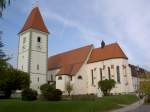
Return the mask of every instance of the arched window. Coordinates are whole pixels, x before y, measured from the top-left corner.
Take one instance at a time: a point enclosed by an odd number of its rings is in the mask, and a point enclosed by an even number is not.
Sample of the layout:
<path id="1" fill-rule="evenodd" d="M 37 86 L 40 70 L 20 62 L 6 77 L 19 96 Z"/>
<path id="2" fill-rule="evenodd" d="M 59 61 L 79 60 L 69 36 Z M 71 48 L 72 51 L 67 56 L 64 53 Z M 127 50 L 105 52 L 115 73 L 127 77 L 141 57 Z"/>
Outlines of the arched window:
<path id="1" fill-rule="evenodd" d="M 81 79 L 82 81 L 82 75 L 81 77 L 79 74 L 78 79 Z"/>
<path id="2" fill-rule="evenodd" d="M 116 67 L 117 77 L 117 82 L 120 83 L 120 70 L 119 66 Z"/>
<path id="3" fill-rule="evenodd" d="M 62 77 L 60 76 L 59 75 L 58 80 L 62 80 Z"/>
<path id="4" fill-rule="evenodd" d="M 111 78 L 110 67 L 108 67 L 108 75 L 110 81 Z"/>
<path id="5" fill-rule="evenodd" d="M 37 42 L 41 42 L 41 37 L 37 37 Z"/>

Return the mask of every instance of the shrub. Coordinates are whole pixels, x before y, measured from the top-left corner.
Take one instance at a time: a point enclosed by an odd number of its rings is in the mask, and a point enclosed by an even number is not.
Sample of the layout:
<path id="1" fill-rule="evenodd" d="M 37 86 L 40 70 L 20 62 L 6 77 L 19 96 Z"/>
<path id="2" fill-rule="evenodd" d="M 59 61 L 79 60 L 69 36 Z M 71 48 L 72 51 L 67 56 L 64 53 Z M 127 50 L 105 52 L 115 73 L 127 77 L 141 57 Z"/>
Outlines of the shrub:
<path id="1" fill-rule="evenodd" d="M 150 103 L 150 96 L 147 95 L 145 98 L 144 103 L 147 103 L 145 104 Z"/>
<path id="2" fill-rule="evenodd" d="M 61 90 L 57 89 L 56 89 L 52 92 L 53 96 L 53 100 L 57 101 L 60 100 L 61 100 L 62 92 Z"/>
<path id="3" fill-rule="evenodd" d="M 37 91 L 34 90 L 29 88 L 27 88 L 23 90 L 22 93 L 22 100 L 28 101 L 32 101 L 37 99 L 37 94 L 38 96 Z"/>
<path id="4" fill-rule="evenodd" d="M 111 95 L 110 94 L 110 92 L 113 87 L 115 87 L 116 82 L 112 79 L 109 80 L 107 79 L 103 80 L 98 82 L 99 89 L 100 88 L 104 95 L 105 96 Z"/>
<path id="5" fill-rule="evenodd" d="M 67 91 L 68 95 L 69 97 L 73 89 L 73 86 L 70 82 L 70 81 L 66 83 L 65 86 L 65 90 Z"/>
<path id="6" fill-rule="evenodd" d="M 145 99 L 145 103 L 150 103 L 150 81 L 141 81 L 140 84 L 140 92 L 144 93 L 146 95 Z"/>
<path id="7" fill-rule="evenodd" d="M 61 99 L 62 93 L 59 89 L 55 89 L 53 85 L 45 84 L 43 84 L 40 88 L 42 95 L 45 100 L 57 101 Z"/>
<path id="8" fill-rule="evenodd" d="M 43 96 L 43 97 L 48 98 L 48 95 L 54 90 L 56 89 L 51 85 L 47 84 L 43 84 L 40 88 L 41 92 Z"/>

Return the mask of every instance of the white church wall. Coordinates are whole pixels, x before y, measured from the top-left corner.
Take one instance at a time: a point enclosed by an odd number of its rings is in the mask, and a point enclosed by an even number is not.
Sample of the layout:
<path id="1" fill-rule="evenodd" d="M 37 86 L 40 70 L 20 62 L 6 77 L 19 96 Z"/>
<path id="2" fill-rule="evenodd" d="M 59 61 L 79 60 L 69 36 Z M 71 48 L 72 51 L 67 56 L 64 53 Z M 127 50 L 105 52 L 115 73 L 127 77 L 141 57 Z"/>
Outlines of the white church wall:
<path id="1" fill-rule="evenodd" d="M 18 54 L 18 65 L 17 65 L 19 70 L 21 70 L 25 72 L 28 72 L 29 56 L 29 50 L 28 52 L 29 46 L 30 36 L 30 32 L 24 32 L 26 33 L 22 33 L 19 38 Z"/>
<path id="2" fill-rule="evenodd" d="M 133 90 L 136 91 L 139 89 L 140 81 L 140 79 L 136 77 L 132 76 L 133 86 Z"/>
<path id="3" fill-rule="evenodd" d="M 63 93 L 63 94 L 67 94 L 66 89 L 65 91 L 65 86 L 68 81 L 70 81 L 70 76 L 66 75 L 60 75 L 56 76 L 56 89 L 60 89 Z M 61 76 L 61 80 L 60 78 Z"/>
<path id="4" fill-rule="evenodd" d="M 37 30 L 30 29 L 20 34 L 19 45 L 18 65 L 18 69 L 19 69 L 26 72 L 30 73 L 30 78 L 31 82 L 30 87 L 34 89 L 38 90 L 38 92 L 40 91 L 39 89 L 42 84 L 46 83 L 47 71 L 47 67 L 48 55 L 47 57 L 48 51 L 48 34 Z M 37 38 L 40 37 L 40 42 L 37 41 Z"/>
<path id="5" fill-rule="evenodd" d="M 45 33 L 35 30 L 31 30 L 33 31 L 32 34 L 32 38 L 33 36 L 32 41 L 32 45 L 31 43 L 32 47 L 32 50 L 38 51 L 43 53 L 47 53 L 47 49 L 48 45 L 46 44 L 48 44 L 47 40 L 48 42 L 48 37 L 47 33 Z M 37 42 L 37 38 L 40 37 L 41 38 L 41 42 Z"/>
<path id="6" fill-rule="evenodd" d="M 21 53 L 29 49 L 30 36 L 30 32 L 25 32 L 21 34 L 19 38 L 19 53 Z"/>
<path id="7" fill-rule="evenodd" d="M 46 83 L 46 75 L 37 74 L 36 72 L 36 74 L 32 73 L 30 75 L 31 84 L 30 85 L 31 88 L 37 90 L 38 92 L 39 94 L 40 92 L 40 87 L 41 85 Z"/>
<path id="8" fill-rule="evenodd" d="M 34 51 L 32 51 L 31 54 L 31 66 L 30 64 L 31 68 L 31 72 L 33 73 L 37 73 L 46 75 L 47 73 L 47 58 L 46 60 L 47 54 L 45 53 L 41 53 Z"/>
<path id="9" fill-rule="evenodd" d="M 48 35 L 45 33 L 39 32 L 41 31 L 33 30 L 32 28 L 31 38 L 32 36 L 31 43 L 31 54 L 30 59 L 31 57 L 30 62 L 31 62 L 30 65 L 30 70 L 31 82 L 32 80 L 31 85 L 32 87 L 37 89 L 39 92 L 39 87 L 43 84 L 47 82 L 46 78 L 47 76 L 47 60 L 48 62 L 47 50 L 48 48 L 47 47 Z M 40 42 L 37 41 L 38 37 L 40 37 Z"/>
<path id="10" fill-rule="evenodd" d="M 72 93 L 76 95 L 77 94 L 87 94 L 88 86 L 87 82 L 88 84 L 87 78 L 86 65 L 84 64 L 79 71 L 74 77 L 74 79 L 72 83 L 73 85 L 73 89 Z M 81 78 L 83 79 L 79 79 L 79 76 L 83 77 Z"/>
<path id="11" fill-rule="evenodd" d="M 48 71 L 47 80 L 50 81 L 56 81 L 56 76 L 60 70 L 61 69 L 53 69 L 55 70 L 50 70 Z"/>
<path id="12" fill-rule="evenodd" d="M 127 68 L 128 80 L 128 84 L 129 82 L 128 87 L 128 91 L 131 92 L 135 92 L 133 83 L 134 83 L 132 76 L 131 69 L 129 66 L 129 64 Z"/>
<path id="13" fill-rule="evenodd" d="M 97 91 L 98 87 L 98 82 L 100 78 L 100 73 L 99 69 L 102 68 L 103 76 L 103 80 L 106 79 L 108 79 L 108 67 L 110 67 L 111 77 L 113 79 L 117 82 L 117 78 L 116 67 L 119 66 L 120 70 L 120 83 L 116 83 L 116 87 L 112 90 L 113 93 L 117 93 L 130 92 L 127 89 L 127 88 L 132 85 L 131 84 L 132 81 L 130 77 L 131 77 L 131 74 L 127 71 L 130 70 L 126 68 L 128 68 L 128 61 L 125 59 L 118 58 L 116 59 L 111 59 L 103 61 L 95 62 L 96 63 L 91 63 L 87 64 L 88 81 L 88 93 L 95 93 Z M 94 84 L 92 84 L 91 71 L 92 70 L 93 70 L 94 82 Z M 129 82 L 128 85 L 125 85 L 126 82 Z M 126 66 L 125 70 L 122 65 Z M 113 67 L 115 68 L 111 68 L 111 65 L 115 66 Z M 103 69 L 104 65 L 105 67 L 105 69 Z"/>
<path id="14" fill-rule="evenodd" d="M 24 72 L 28 72 L 28 61 L 29 55 L 28 57 L 28 52 L 27 52 L 20 54 L 18 57 L 18 69 L 24 71 Z"/>

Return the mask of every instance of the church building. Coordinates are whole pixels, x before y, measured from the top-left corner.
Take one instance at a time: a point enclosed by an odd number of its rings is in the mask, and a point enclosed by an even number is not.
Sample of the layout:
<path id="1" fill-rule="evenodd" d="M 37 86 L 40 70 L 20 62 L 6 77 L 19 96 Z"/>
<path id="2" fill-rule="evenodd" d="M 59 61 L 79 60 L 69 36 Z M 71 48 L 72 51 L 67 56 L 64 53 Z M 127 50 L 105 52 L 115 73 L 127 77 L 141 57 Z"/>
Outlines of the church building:
<path id="1" fill-rule="evenodd" d="M 112 43 L 107 45 L 102 41 L 101 45 L 97 49 L 92 45 L 85 46 L 65 52 L 52 56 L 48 57 L 48 37 L 49 33 L 48 29 L 44 23 L 43 19 L 41 15 L 38 7 L 34 7 L 31 12 L 22 28 L 19 33 L 19 39 L 18 62 L 18 69 L 29 73 L 31 82 L 30 87 L 39 91 L 40 86 L 45 83 L 56 83 L 56 88 L 61 90 L 65 94 L 67 93 L 65 89 L 66 83 L 70 82 L 73 86 L 73 91 L 70 93 L 74 95 L 89 94 L 95 94 L 101 97 L 102 93 L 98 86 L 98 81 L 108 79 L 113 79 L 116 81 L 116 85 L 111 92 L 115 94 L 122 93 L 127 93 L 134 92 L 133 84 L 133 80 L 130 67 L 128 63 L 128 58 L 121 48 L 118 43 Z"/>

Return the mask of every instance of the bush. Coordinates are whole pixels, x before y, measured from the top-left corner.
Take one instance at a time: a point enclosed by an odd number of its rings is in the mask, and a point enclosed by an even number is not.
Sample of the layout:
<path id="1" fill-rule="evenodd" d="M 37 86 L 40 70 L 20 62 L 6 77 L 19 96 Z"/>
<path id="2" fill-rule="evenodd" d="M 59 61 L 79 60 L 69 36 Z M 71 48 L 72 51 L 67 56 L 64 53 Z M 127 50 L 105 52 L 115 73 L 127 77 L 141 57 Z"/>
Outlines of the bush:
<path id="1" fill-rule="evenodd" d="M 58 89 L 56 89 L 52 92 L 53 96 L 53 100 L 57 101 L 60 100 L 61 100 L 62 95 L 62 91 Z"/>
<path id="2" fill-rule="evenodd" d="M 150 103 L 150 96 L 147 95 L 145 98 L 144 103 L 147 103 L 145 104 Z"/>
<path id="3" fill-rule="evenodd" d="M 65 84 L 65 89 L 68 93 L 68 95 L 69 97 L 73 89 L 73 86 L 70 82 L 70 81 Z"/>
<path id="4" fill-rule="evenodd" d="M 22 100 L 28 101 L 32 101 L 37 99 L 37 94 L 38 96 L 37 91 L 33 90 L 34 89 L 26 88 L 28 89 L 24 89 L 22 92 Z"/>
<path id="5" fill-rule="evenodd" d="M 44 98 L 45 97 L 47 100 L 48 95 L 53 91 L 56 89 L 51 85 L 47 84 L 43 84 L 40 88 L 41 92 Z"/>
<path id="6" fill-rule="evenodd" d="M 62 93 L 59 89 L 55 89 L 53 85 L 45 84 L 40 87 L 40 88 L 42 95 L 45 100 L 57 101 L 61 99 Z"/>
<path id="7" fill-rule="evenodd" d="M 111 95 L 110 94 L 110 92 L 113 87 L 115 87 L 116 82 L 114 81 L 116 80 L 110 79 L 111 80 L 106 79 L 105 80 L 99 81 L 98 84 L 99 88 L 100 88 L 104 95 L 105 96 Z"/>

